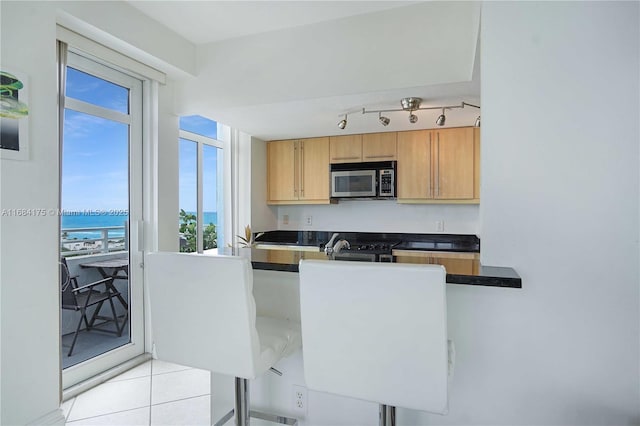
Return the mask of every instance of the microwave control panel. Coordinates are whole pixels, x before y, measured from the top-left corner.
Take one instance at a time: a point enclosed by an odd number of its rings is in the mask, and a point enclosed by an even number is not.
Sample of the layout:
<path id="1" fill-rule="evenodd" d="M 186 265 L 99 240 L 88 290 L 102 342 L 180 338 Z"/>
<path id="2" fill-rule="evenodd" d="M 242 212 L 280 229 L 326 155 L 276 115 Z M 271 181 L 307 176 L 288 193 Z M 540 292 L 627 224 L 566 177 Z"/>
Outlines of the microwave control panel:
<path id="1" fill-rule="evenodd" d="M 394 169 L 380 169 L 379 172 L 379 196 L 386 197 L 394 197 L 395 195 L 394 191 L 395 187 L 394 180 Z"/>

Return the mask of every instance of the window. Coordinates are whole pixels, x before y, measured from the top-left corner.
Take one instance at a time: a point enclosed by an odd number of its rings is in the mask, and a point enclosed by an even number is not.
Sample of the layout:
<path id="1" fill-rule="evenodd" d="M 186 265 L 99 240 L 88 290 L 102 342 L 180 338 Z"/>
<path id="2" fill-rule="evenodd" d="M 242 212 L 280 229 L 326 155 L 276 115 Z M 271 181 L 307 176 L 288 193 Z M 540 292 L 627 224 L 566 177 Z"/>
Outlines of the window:
<path id="1" fill-rule="evenodd" d="M 179 227 L 180 252 L 200 252 L 215 249 L 221 245 L 223 240 L 222 231 L 223 202 L 222 197 L 222 156 L 222 142 L 217 140 L 217 123 L 209 119 L 197 115 L 181 117 L 180 122 L 179 157 Z"/>

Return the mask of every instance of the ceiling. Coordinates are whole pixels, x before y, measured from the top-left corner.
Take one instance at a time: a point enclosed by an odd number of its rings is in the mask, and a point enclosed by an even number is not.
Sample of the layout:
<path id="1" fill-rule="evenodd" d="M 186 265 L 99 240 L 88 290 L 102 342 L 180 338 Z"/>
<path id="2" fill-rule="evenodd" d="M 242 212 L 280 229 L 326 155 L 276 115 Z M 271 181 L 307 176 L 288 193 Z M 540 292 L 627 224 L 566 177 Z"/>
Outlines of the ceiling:
<path id="1" fill-rule="evenodd" d="M 179 84 L 176 93 L 176 108 L 179 115 L 200 114 L 265 140 L 299 138 L 330 135 L 433 128 L 440 111 L 418 111 L 419 123 L 410 125 L 407 112 L 387 113 L 392 123 L 386 127 L 380 126 L 376 114 L 350 114 L 347 129 L 341 130 L 336 126 L 342 113 L 368 109 L 384 109 L 399 108 L 401 98 L 411 96 L 424 98 L 423 106 L 457 105 L 463 101 L 480 105 L 480 82 L 478 34 L 480 5 L 476 2 L 330 1 L 130 1 L 130 4 L 197 46 L 199 67 L 197 78 Z M 475 107 L 449 111 L 445 127 L 472 125 L 480 112 Z"/>
<path id="2" fill-rule="evenodd" d="M 417 3 L 408 1 L 150 1 L 128 0 L 129 4 L 188 40 L 197 45 L 316 23 L 391 9 Z"/>

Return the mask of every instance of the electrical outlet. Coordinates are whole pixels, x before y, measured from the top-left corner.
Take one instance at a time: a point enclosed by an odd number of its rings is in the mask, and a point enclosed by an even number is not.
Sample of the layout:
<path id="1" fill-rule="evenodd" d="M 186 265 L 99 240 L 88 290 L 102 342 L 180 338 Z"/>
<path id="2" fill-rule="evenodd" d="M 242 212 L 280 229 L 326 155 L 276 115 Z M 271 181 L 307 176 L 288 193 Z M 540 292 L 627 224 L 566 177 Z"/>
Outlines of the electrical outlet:
<path id="1" fill-rule="evenodd" d="M 438 221 L 436 221 L 436 231 L 439 232 L 444 232 L 444 221 L 440 220 Z"/>
<path id="2" fill-rule="evenodd" d="M 289 216 L 288 214 L 284 214 L 282 218 L 282 222 L 284 225 L 288 225 L 289 223 Z"/>
<path id="3" fill-rule="evenodd" d="M 306 215 L 305 218 L 305 225 L 307 226 L 311 226 L 312 224 L 312 216 L 310 215 Z"/>
<path id="4" fill-rule="evenodd" d="M 307 390 L 305 387 L 297 385 L 293 385 L 293 391 L 292 398 L 293 410 L 298 413 L 307 414 Z"/>

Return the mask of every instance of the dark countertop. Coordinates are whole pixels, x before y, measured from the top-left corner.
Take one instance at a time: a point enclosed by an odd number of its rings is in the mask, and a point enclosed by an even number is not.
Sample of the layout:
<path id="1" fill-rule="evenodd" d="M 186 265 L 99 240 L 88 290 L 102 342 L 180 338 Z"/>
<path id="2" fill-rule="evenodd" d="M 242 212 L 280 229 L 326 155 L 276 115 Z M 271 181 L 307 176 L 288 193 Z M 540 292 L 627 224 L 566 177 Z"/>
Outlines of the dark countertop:
<path id="1" fill-rule="evenodd" d="M 339 234 L 339 239 L 346 239 L 352 244 L 356 243 L 377 242 L 388 242 L 394 244 L 394 249 L 401 249 L 458 252 L 480 252 L 480 241 L 477 236 L 465 234 L 427 234 L 393 233 L 323 231 L 269 231 L 256 239 L 256 243 L 266 243 L 272 245 L 292 245 L 316 247 L 322 249 L 334 232 Z"/>
<path id="2" fill-rule="evenodd" d="M 447 269 L 447 283 L 516 288 L 522 288 L 521 278 L 513 268 L 481 265 L 479 260 L 480 240 L 477 236 L 465 234 L 426 234 L 322 231 L 277 231 L 264 232 L 255 242 L 270 245 L 271 249 L 251 249 L 251 260 L 254 269 L 294 272 L 298 272 L 298 262 L 302 259 L 314 259 L 329 260 L 322 250 L 334 232 L 339 232 L 339 239 L 347 239 L 350 243 L 383 242 L 392 243 L 395 263 L 441 264 Z M 288 246 L 285 250 L 273 249 L 279 245 Z M 312 247 L 318 247 L 318 252 L 307 250 Z M 300 246 L 301 250 L 292 249 L 292 246 Z"/>

